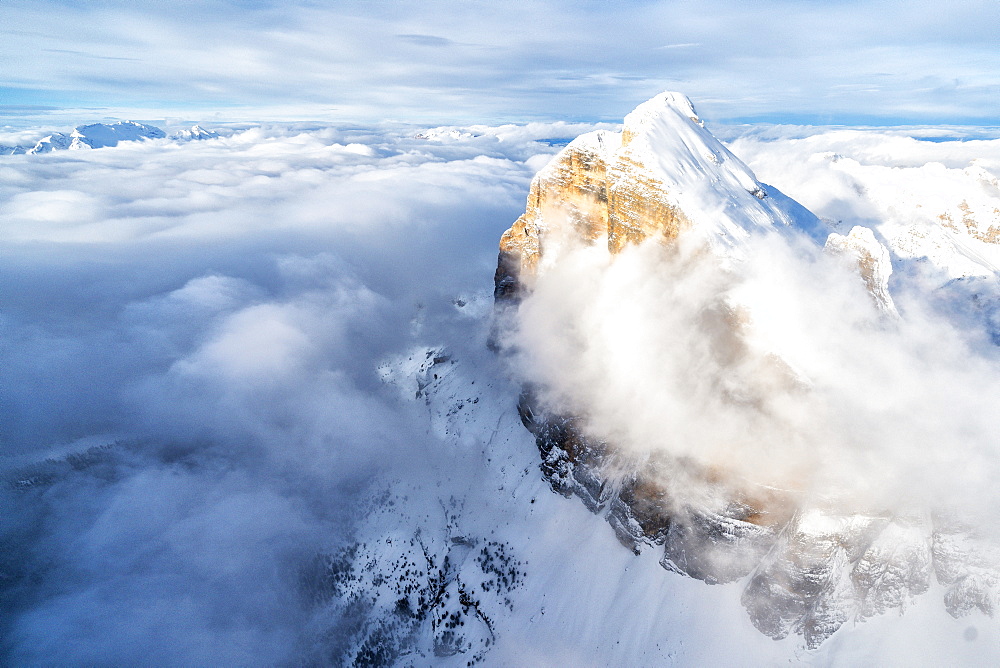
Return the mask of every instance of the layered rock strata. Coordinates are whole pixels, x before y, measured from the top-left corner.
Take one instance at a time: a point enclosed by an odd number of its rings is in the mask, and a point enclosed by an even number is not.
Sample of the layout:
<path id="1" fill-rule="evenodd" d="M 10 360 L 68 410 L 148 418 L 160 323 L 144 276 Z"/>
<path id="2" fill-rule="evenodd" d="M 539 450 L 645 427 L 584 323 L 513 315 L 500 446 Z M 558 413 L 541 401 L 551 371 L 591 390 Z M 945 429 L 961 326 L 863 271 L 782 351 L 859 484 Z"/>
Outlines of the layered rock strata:
<path id="1" fill-rule="evenodd" d="M 510 299 L 531 288 L 542 265 L 556 263 L 565 250 L 584 244 L 605 244 L 610 254 L 652 238 L 671 243 L 685 229 L 722 254 L 736 246 L 754 230 L 789 226 L 792 221 L 778 203 L 767 197 L 766 188 L 756 180 L 751 171 L 705 128 L 687 97 L 676 93 L 664 93 L 643 104 L 626 117 L 622 133 L 598 131 L 582 135 L 569 144 L 532 181 L 525 213 L 502 235 L 495 285 L 498 300 Z"/>

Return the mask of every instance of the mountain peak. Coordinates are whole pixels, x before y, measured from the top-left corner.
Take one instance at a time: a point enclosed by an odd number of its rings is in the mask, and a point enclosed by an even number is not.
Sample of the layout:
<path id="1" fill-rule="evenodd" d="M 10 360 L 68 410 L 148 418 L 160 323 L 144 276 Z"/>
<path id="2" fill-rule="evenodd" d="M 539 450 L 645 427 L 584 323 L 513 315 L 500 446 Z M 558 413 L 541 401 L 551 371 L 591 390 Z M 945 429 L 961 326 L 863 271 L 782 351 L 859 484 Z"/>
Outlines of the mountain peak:
<path id="1" fill-rule="evenodd" d="M 855 453 L 853 437 L 825 428 L 826 413 L 855 403 L 831 389 L 823 364 L 809 365 L 810 356 L 795 349 L 817 331 L 794 324 L 803 306 L 781 292 L 798 281 L 827 284 L 848 306 L 830 300 L 832 330 L 847 333 L 856 319 L 862 338 L 900 323 L 888 288 L 891 256 L 872 231 L 862 226 L 819 240 L 817 218 L 772 187 L 767 187 L 703 125 L 688 97 L 667 91 L 642 104 L 626 117 L 622 133 L 591 132 L 571 142 L 533 179 L 525 212 L 502 237 L 494 293 L 502 315 L 512 318 L 505 343 L 524 382 L 518 408 L 523 423 L 535 437 L 542 470 L 555 492 L 578 496 L 590 510 L 605 517 L 622 543 L 637 553 L 649 547 L 661 549 L 664 569 L 716 584 L 743 581 L 741 599 L 756 629 L 775 639 L 798 634 L 811 649 L 819 646 L 845 623 L 904 608 L 912 598 L 928 590 L 933 569 L 951 567 L 964 574 L 944 584 L 952 587 L 948 612 L 994 605 L 994 579 L 961 588 L 975 565 L 931 547 L 951 526 L 885 506 L 885 499 L 847 493 L 867 489 L 838 457 Z M 890 550 L 895 535 L 906 538 L 898 555 Z M 772 265 L 791 265 L 770 276 Z M 874 303 L 865 304 L 861 283 Z"/>
<path id="2" fill-rule="evenodd" d="M 638 106 L 624 118 L 625 134 L 638 133 L 645 126 L 673 117 L 687 120 L 701 127 L 705 125 L 699 117 L 692 102 L 688 97 L 679 92 L 665 91 Z"/>
<path id="3" fill-rule="evenodd" d="M 677 92 L 664 92 L 638 106 L 625 120 L 622 133 L 599 131 L 583 134 L 564 148 L 533 180 L 525 214 L 503 235 L 497 281 L 497 295 L 513 294 L 516 285 L 530 286 L 539 267 L 555 261 L 564 248 L 580 243 L 605 244 L 612 255 L 652 237 L 670 242 L 686 229 L 720 254 L 734 254 L 753 230 L 788 228 L 805 209 L 789 207 L 785 197 L 771 198 L 751 170 L 706 129 L 688 98 Z"/>
<path id="4" fill-rule="evenodd" d="M 213 139 L 220 136 L 216 131 L 208 130 L 197 124 L 196 124 L 187 129 L 181 130 L 173 134 L 170 138 L 181 141 L 195 141 Z"/>

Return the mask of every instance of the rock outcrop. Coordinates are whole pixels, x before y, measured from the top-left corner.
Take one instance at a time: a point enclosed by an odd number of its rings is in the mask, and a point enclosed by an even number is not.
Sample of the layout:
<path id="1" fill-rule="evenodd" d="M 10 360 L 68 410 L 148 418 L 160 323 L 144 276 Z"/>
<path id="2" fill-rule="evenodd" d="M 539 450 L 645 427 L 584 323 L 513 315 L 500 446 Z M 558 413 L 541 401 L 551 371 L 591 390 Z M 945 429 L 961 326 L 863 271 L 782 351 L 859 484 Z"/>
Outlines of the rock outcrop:
<path id="1" fill-rule="evenodd" d="M 657 459 L 631 468 L 623 467 L 612 445 L 592 441 L 577 428 L 574 418 L 542 414 L 529 395 L 522 395 L 519 408 L 524 424 L 534 434 L 542 458 L 541 469 L 555 492 L 579 498 L 593 512 L 604 516 L 623 545 L 636 553 L 650 547 L 662 550 L 660 562 L 665 569 L 713 584 L 743 581 L 742 600 L 753 624 L 763 633 L 776 639 L 799 634 L 808 648 L 816 648 L 847 622 L 864 620 L 892 610 L 903 611 L 936 580 L 945 589 L 945 607 L 956 618 L 977 611 L 991 615 L 1000 603 L 1000 573 L 996 550 L 989 542 L 971 537 L 968 529 L 948 519 L 923 515 L 845 513 L 839 510 L 801 507 L 780 490 L 754 490 L 712 480 L 710 472 L 691 468 L 690 463 Z M 678 494 L 687 475 L 715 484 L 711 492 L 722 502 L 713 507 L 701 499 L 687 500 Z"/>
<path id="2" fill-rule="evenodd" d="M 826 242 L 825 249 L 836 255 L 850 257 L 856 265 L 857 270 L 862 278 L 869 293 L 880 310 L 893 316 L 899 316 L 890 294 L 888 285 L 892 267 L 888 249 L 876 239 L 871 229 L 855 225 L 847 236 L 834 233 L 830 234 Z"/>

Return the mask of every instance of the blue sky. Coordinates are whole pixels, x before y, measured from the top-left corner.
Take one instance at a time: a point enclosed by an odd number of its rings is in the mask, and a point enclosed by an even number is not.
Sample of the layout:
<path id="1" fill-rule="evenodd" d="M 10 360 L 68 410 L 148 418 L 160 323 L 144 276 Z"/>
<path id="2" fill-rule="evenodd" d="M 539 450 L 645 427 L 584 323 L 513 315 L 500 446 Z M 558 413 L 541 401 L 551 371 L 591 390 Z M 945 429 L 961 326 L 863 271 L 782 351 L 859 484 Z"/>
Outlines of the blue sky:
<path id="1" fill-rule="evenodd" d="M 429 0 L 421 3 L 344 1 L 68 2 L 30 0 L 0 4 L 0 115 L 8 122 L 24 118 L 183 117 L 198 120 L 326 119 L 367 121 L 392 119 L 422 123 L 504 122 L 551 119 L 618 120 L 639 102 L 664 89 L 682 90 L 696 101 L 703 116 L 714 121 L 762 121 L 819 123 L 946 123 L 995 124 L 1000 92 L 1000 54 L 993 31 L 1000 22 L 1000 3 L 967 0 L 944 7 L 924 2 L 829 2 L 720 0 L 645 2 L 573 2 L 553 0 L 500 3 Z"/>

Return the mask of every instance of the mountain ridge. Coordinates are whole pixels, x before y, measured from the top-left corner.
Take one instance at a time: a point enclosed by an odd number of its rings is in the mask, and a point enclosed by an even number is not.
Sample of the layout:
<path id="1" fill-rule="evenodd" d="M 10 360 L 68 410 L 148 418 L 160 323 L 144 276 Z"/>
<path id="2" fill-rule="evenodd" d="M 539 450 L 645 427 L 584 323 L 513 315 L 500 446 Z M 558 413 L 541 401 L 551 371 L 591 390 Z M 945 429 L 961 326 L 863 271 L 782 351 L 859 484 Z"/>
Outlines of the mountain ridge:
<path id="1" fill-rule="evenodd" d="M 206 129 L 197 124 L 169 135 L 157 126 L 126 120 L 109 123 L 94 123 L 79 125 L 69 132 L 56 132 L 41 138 L 31 146 L 12 146 L 0 147 L 0 155 L 16 155 L 23 154 L 34 155 L 66 150 L 82 150 L 115 147 L 121 142 L 130 142 L 160 139 L 168 139 L 174 141 L 191 141 L 213 139 L 220 136 L 217 132 Z"/>

